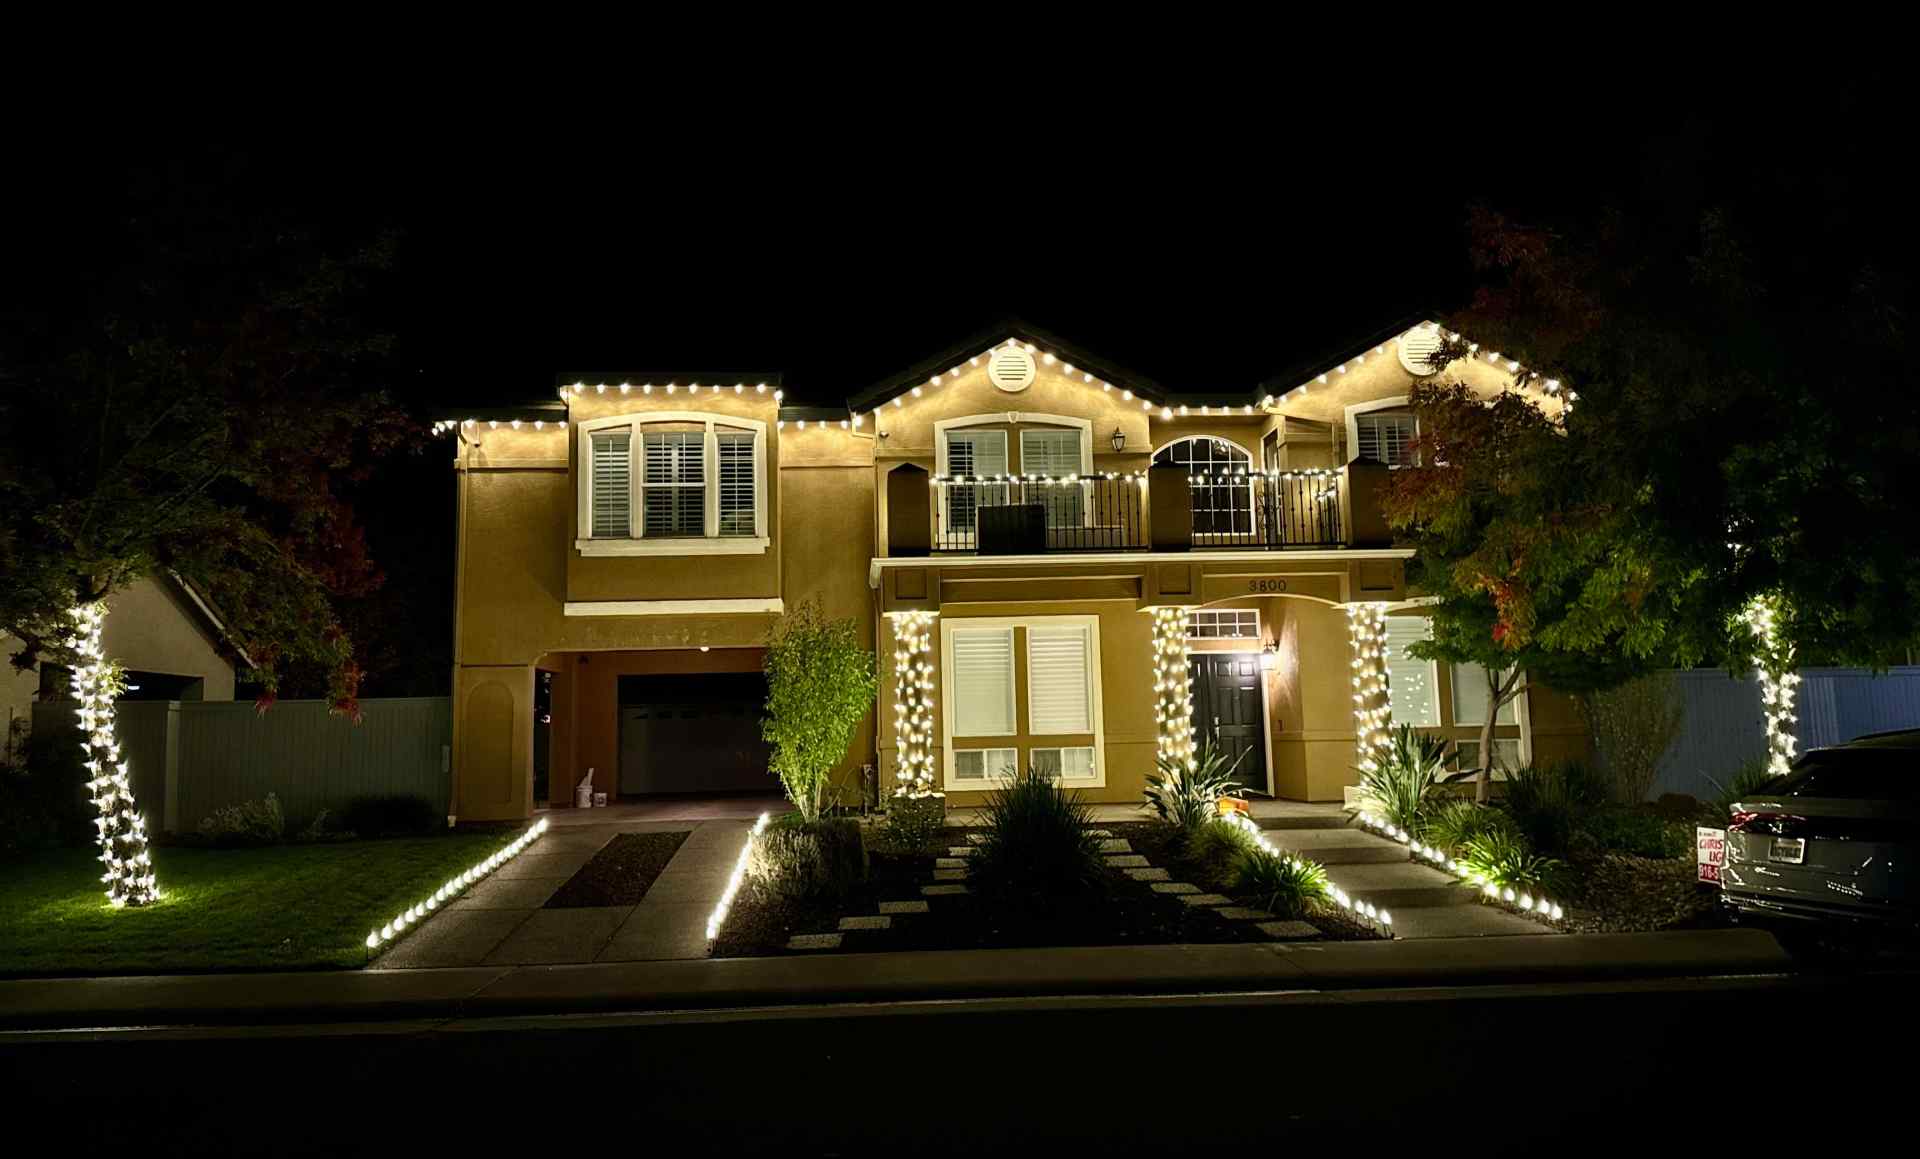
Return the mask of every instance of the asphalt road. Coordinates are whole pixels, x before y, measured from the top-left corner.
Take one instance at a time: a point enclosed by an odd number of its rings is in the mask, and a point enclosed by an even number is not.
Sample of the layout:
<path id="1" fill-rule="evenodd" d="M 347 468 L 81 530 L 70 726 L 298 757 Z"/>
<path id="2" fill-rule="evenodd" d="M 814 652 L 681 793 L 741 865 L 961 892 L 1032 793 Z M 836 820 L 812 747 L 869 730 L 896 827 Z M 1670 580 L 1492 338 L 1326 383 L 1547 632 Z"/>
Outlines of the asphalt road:
<path id="1" fill-rule="evenodd" d="M 786 1154 L 952 1153 L 1047 1142 L 1081 1153 L 1160 1152 L 1318 1142 L 1404 1156 L 1536 1152 L 1694 1155 L 1788 1139 L 1833 1141 L 1911 1110 L 1915 975 L 1893 974 L 1389 991 L 967 1001 L 218 1031 L 163 1030 L 0 1035 L 0 1072 L 18 1143 L 25 1123 L 41 1123 L 64 1153 L 540 1153 L 592 1145 L 626 1155 L 776 1151 Z"/>

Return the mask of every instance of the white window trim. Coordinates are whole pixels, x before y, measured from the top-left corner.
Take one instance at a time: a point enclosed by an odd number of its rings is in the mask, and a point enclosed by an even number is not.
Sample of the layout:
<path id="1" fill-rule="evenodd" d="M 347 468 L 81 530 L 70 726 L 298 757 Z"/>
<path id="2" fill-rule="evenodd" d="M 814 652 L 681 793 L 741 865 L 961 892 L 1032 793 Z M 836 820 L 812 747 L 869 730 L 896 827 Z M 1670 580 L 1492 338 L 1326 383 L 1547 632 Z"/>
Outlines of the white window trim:
<path id="1" fill-rule="evenodd" d="M 1091 474 L 1093 470 L 1093 454 L 1091 445 L 1092 421 L 1088 419 L 1045 413 L 1011 411 L 998 413 L 969 415 L 934 421 L 936 475 L 945 476 L 948 472 L 946 435 L 949 430 L 1003 423 L 1015 426 L 1026 424 L 1040 424 L 1077 428 L 1081 433 L 1082 474 Z M 1009 454 L 1009 469 L 1012 470 L 1012 458 Z M 1009 453 L 1015 440 L 1009 440 Z"/>
<path id="2" fill-rule="evenodd" d="M 1445 717 L 1439 695 L 1438 664 L 1436 660 L 1429 659 L 1425 661 L 1429 670 L 1428 675 L 1428 685 L 1432 698 L 1436 724 L 1424 728 L 1435 729 L 1446 727 L 1437 722 Z M 1431 636 L 1431 617 L 1426 615 L 1421 617 L 1406 617 L 1426 620 L 1428 625 L 1429 640 Z M 1395 721 L 1396 726 L 1401 722 Z"/>
<path id="3" fill-rule="evenodd" d="M 1063 754 L 1070 750 L 1089 749 L 1094 755 L 1094 765 L 1097 772 L 1099 762 L 1098 749 L 1087 745 L 1049 745 L 1031 745 L 1028 751 L 1029 763 L 1032 763 L 1032 758 L 1040 752 L 1054 752 Z M 1087 779 L 1070 779 L 1062 773 L 1057 783 L 1063 787 L 1070 788 L 1080 786 L 1093 787 L 1094 781 Z"/>
<path id="4" fill-rule="evenodd" d="M 1094 777 L 1070 783 L 1075 788 L 1101 788 L 1106 786 L 1101 655 L 1099 615 L 1052 615 L 1046 616 L 959 618 L 940 617 L 941 646 L 942 780 L 945 791 L 982 791 L 1005 785 L 1005 776 L 991 771 L 983 782 L 956 782 L 954 775 L 953 697 L 947 683 L 953 670 L 952 633 L 955 629 L 1014 628 L 1084 625 L 1088 627 L 1092 733 L 1089 743 L 1094 751 Z M 1016 648 L 1014 681 L 1016 714 L 1013 734 L 980 734 L 1018 736 L 1022 717 L 1018 691 L 1020 675 L 1018 667 L 1025 650 Z M 1015 748 L 1017 768 L 1025 768 L 1026 758 L 1017 745 L 995 744 L 981 747 L 994 749 Z M 1034 744 L 1027 748 L 1085 747 L 1060 743 Z M 1028 737 L 1034 741 L 1055 736 L 1083 734 L 1046 734 Z"/>
<path id="5" fill-rule="evenodd" d="M 1358 416 L 1364 413 L 1409 407 L 1410 395 L 1398 396 L 1349 405 L 1344 408 L 1344 421 L 1346 436 L 1346 451 L 1348 464 L 1358 458 Z"/>
<path id="6" fill-rule="evenodd" d="M 576 536 L 575 549 L 583 556 L 715 555 L 766 553 L 770 544 L 767 513 L 767 424 L 761 420 L 711 412 L 687 411 L 639 411 L 576 423 L 577 529 L 592 528 L 591 436 L 594 432 L 623 427 L 634 428 L 630 444 L 630 532 L 644 532 L 644 440 L 641 428 L 650 423 L 684 422 L 702 424 L 704 431 L 704 526 L 715 532 L 698 537 L 647 537 L 640 533 L 624 537 Z M 754 434 L 755 535 L 751 536 L 718 536 L 720 473 L 716 426 L 748 430 Z"/>

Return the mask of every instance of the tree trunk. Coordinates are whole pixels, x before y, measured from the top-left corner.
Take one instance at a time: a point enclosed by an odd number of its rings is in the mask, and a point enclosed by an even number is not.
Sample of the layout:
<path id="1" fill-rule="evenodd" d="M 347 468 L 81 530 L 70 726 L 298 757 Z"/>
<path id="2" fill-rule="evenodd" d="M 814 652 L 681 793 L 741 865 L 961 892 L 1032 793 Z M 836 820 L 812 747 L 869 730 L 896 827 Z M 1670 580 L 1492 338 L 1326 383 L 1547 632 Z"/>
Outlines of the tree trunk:
<path id="1" fill-rule="evenodd" d="M 1479 742 L 1480 766 L 1476 787 L 1476 803 L 1483 804 L 1489 803 L 1491 775 L 1495 763 L 1494 734 L 1499 710 L 1517 695 L 1520 671 L 1515 668 L 1508 671 L 1503 682 L 1501 673 L 1492 669 L 1485 669 L 1488 684 L 1489 702 L 1484 721 L 1481 725 Z"/>
<path id="2" fill-rule="evenodd" d="M 95 820 L 108 902 L 115 907 L 146 905 L 161 896 L 153 870 L 144 818 L 138 813 L 130 782 L 128 762 L 123 759 L 115 726 L 115 701 L 123 689 L 124 677 L 103 653 L 102 628 L 107 609 L 103 597 L 80 603 L 71 613 L 75 628 L 69 642 L 78 659 L 73 674 L 86 768 L 90 775 L 86 785 L 100 814 Z"/>

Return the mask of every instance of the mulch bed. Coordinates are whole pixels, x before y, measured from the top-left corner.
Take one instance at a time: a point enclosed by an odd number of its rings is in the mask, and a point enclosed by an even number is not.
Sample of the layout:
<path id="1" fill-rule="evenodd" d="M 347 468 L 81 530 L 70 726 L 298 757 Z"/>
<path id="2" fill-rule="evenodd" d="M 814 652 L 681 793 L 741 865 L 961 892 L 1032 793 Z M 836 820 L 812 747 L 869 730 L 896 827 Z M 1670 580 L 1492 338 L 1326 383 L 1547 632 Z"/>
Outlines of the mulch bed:
<path id="1" fill-rule="evenodd" d="M 1631 932 L 1722 927 L 1732 923 L 1719 902 L 1718 890 L 1697 883 L 1697 870 L 1693 858 L 1648 858 L 1608 852 L 1595 859 L 1581 861 L 1572 869 L 1573 897 L 1567 908 L 1566 926 L 1574 932 Z"/>
<path id="2" fill-rule="evenodd" d="M 1252 922 L 1230 921 L 1203 907 L 1190 907 L 1112 869 L 1104 875 L 1099 892 L 1073 898 L 998 900 L 974 894 L 922 897 L 921 886 L 932 883 L 933 862 L 950 846 L 966 845 L 966 829 L 944 828 L 926 852 L 871 851 L 869 878 L 839 902 L 806 906 L 784 903 L 749 884 L 741 889 L 711 955 L 715 957 L 765 956 L 787 953 L 786 940 L 797 934 L 835 932 L 841 916 L 878 914 L 880 901 L 926 900 L 930 913 L 894 916 L 890 930 L 847 932 L 840 948 L 844 952 L 1158 944 L 1270 943 Z M 1127 840 L 1156 866 L 1172 868 L 1165 854 L 1164 827 L 1154 823 L 1104 823 L 1100 826 Z M 1377 936 L 1343 919 L 1316 916 L 1313 920 L 1330 940 Z"/>
<path id="3" fill-rule="evenodd" d="M 688 836 L 689 831 L 617 834 L 545 903 L 545 908 L 572 908 L 637 905 Z"/>

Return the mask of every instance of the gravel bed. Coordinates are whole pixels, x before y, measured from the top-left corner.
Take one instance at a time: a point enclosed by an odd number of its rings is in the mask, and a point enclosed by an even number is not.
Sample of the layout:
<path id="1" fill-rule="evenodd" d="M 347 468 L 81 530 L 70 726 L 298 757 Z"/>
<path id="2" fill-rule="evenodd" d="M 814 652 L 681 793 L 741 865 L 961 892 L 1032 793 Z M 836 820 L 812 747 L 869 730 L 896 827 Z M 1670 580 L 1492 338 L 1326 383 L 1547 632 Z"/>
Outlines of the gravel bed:
<path id="1" fill-rule="evenodd" d="M 571 908 L 634 905 L 640 901 L 688 836 L 688 831 L 617 834 L 545 903 L 545 908 Z"/>

